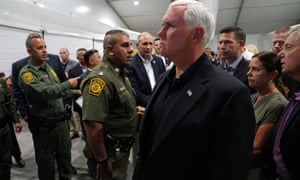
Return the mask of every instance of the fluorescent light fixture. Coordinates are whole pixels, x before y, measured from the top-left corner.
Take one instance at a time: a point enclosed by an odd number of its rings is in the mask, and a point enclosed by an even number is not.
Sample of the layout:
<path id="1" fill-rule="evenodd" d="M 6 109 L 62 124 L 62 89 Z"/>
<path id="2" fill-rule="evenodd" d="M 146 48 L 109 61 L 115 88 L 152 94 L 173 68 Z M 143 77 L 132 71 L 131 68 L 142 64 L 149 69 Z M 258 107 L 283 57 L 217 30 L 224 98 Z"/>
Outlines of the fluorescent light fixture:
<path id="1" fill-rule="evenodd" d="M 85 6 L 80 6 L 76 8 L 76 11 L 80 13 L 85 13 L 89 11 L 89 8 Z"/>
<path id="2" fill-rule="evenodd" d="M 139 1 L 138 0 L 134 0 L 133 3 L 136 7 L 137 6 L 139 5 Z"/>
<path id="3" fill-rule="evenodd" d="M 38 3 L 38 6 L 42 8 L 46 7 L 45 6 L 44 4 L 40 3 Z"/>

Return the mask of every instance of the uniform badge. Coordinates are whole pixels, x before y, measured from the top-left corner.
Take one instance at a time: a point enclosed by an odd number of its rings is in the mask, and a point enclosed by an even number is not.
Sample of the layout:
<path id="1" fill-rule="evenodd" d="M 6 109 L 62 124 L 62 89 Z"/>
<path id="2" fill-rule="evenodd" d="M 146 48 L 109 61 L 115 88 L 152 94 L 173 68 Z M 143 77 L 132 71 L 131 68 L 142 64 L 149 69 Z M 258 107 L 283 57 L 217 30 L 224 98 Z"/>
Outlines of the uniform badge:
<path id="1" fill-rule="evenodd" d="M 57 75 L 53 69 L 50 70 L 50 71 L 53 76 L 57 78 Z"/>
<path id="2" fill-rule="evenodd" d="M 29 83 L 33 82 L 34 79 L 32 73 L 30 72 L 25 72 L 24 74 L 23 72 L 22 79 L 26 84 L 31 84 Z"/>
<path id="3" fill-rule="evenodd" d="M 102 79 L 98 78 L 95 78 L 91 79 L 91 81 L 89 87 L 89 94 L 92 95 L 96 96 L 100 96 L 101 93 L 105 86 L 105 82 Z"/>

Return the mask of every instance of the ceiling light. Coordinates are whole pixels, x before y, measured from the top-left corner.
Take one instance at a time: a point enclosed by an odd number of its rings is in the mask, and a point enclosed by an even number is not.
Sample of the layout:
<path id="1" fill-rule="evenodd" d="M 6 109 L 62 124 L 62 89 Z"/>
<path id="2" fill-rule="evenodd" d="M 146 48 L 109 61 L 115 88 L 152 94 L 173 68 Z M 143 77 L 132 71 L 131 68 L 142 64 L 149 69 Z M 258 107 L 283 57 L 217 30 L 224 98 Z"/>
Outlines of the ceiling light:
<path id="1" fill-rule="evenodd" d="M 42 8 L 46 7 L 43 5 L 45 4 L 40 3 L 38 3 L 38 6 Z"/>
<path id="2" fill-rule="evenodd" d="M 76 8 L 76 11 L 80 13 L 85 13 L 89 11 L 89 8 L 85 6 L 80 6 Z"/>
<path id="3" fill-rule="evenodd" d="M 137 0 L 136 0 L 132 2 L 135 4 L 133 5 L 138 6 L 139 5 L 139 1 Z"/>

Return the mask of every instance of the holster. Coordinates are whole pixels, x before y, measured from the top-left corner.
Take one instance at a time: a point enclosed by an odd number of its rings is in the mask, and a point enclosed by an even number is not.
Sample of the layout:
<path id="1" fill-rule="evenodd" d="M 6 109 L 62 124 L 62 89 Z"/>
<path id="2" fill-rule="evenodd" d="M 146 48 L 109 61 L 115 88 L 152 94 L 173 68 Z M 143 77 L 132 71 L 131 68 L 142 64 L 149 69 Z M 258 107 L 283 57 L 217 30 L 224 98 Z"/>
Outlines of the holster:
<path id="1" fill-rule="evenodd" d="M 107 152 L 110 156 L 115 157 L 116 153 L 120 153 L 118 152 L 124 153 L 128 153 L 133 144 L 135 140 L 134 137 L 112 137 L 111 135 L 107 134 L 104 139 L 105 143 L 105 147 Z"/>
<path id="2" fill-rule="evenodd" d="M 40 127 L 40 123 L 39 119 L 34 117 L 30 115 L 28 117 L 28 126 L 31 133 L 34 134 L 38 132 Z"/>

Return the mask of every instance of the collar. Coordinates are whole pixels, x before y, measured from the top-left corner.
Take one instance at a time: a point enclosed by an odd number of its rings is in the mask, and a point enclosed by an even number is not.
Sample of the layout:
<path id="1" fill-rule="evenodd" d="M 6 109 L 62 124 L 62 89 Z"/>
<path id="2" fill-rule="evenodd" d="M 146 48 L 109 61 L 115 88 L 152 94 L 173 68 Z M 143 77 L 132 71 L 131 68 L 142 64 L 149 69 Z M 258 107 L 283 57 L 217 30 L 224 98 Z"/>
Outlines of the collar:
<path id="1" fill-rule="evenodd" d="M 197 61 L 192 64 L 185 72 L 181 74 L 179 78 L 174 81 L 178 81 L 185 84 L 185 82 L 188 82 L 192 77 L 196 70 L 200 68 L 199 67 L 204 59 L 206 58 L 206 56 L 204 53 L 203 55 L 199 57 Z M 172 68 L 170 71 L 170 72 L 167 78 L 169 80 L 167 81 L 173 82 L 174 80 L 174 79 L 176 72 L 176 68 Z"/>
<path id="2" fill-rule="evenodd" d="M 233 68 L 235 70 L 240 62 L 243 58 L 242 54 L 239 58 L 238 56 L 238 59 L 234 61 L 231 65 L 228 65 L 227 61 L 225 61 L 223 69 L 224 68 L 225 69 L 229 66 Z"/>
<path id="3" fill-rule="evenodd" d="M 148 64 L 149 63 L 153 60 L 153 56 L 151 54 L 150 59 L 151 60 L 147 60 L 143 58 L 139 52 L 137 53 L 138 55 L 142 60 L 144 64 Z"/>
<path id="4" fill-rule="evenodd" d="M 29 66 L 30 67 L 37 71 L 41 70 L 45 70 L 47 65 L 46 63 L 42 63 L 44 64 L 37 66 L 39 65 L 34 65 L 31 59 L 30 59 L 28 64 Z"/>
<path id="5" fill-rule="evenodd" d="M 297 102 L 298 101 L 300 100 L 300 91 L 298 91 L 294 93 L 294 98 Z"/>

